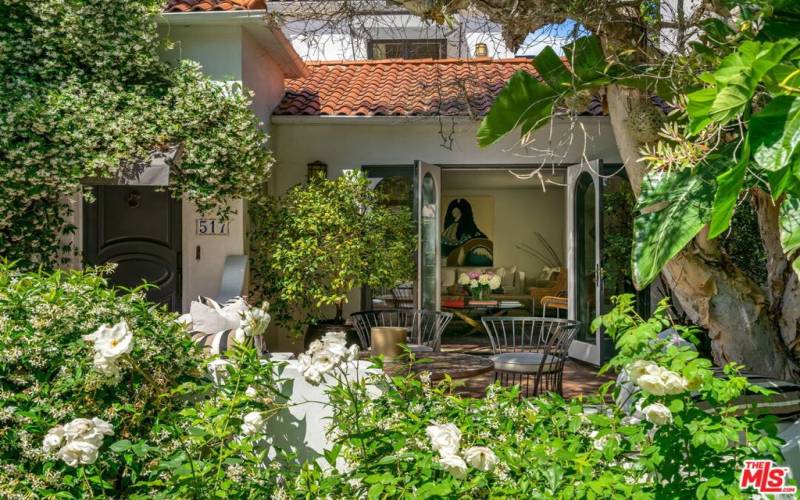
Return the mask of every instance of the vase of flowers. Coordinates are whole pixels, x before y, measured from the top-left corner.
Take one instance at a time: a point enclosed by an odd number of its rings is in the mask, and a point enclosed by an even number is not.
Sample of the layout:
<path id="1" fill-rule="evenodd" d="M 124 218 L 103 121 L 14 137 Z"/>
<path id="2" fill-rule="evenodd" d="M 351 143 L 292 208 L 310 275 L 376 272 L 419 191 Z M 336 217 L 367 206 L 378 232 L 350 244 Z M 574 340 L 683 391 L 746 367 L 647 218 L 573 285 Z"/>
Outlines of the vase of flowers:
<path id="1" fill-rule="evenodd" d="M 490 271 L 474 271 L 466 273 L 461 273 L 457 282 L 461 285 L 469 292 L 473 299 L 481 301 L 486 299 L 492 291 L 500 288 L 501 284 L 501 277 L 495 273 Z"/>

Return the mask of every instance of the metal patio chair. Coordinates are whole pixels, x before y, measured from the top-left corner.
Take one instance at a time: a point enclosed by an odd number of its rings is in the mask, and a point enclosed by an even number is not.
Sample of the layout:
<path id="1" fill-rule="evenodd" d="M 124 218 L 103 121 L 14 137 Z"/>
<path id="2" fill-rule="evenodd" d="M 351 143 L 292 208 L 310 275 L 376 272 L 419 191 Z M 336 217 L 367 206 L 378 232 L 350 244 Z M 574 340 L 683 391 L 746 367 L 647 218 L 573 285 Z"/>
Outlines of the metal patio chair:
<path id="1" fill-rule="evenodd" d="M 442 333 L 452 318 L 452 313 L 437 311 L 405 309 L 385 309 L 356 312 L 350 316 L 357 332 L 363 349 L 369 349 L 371 345 L 371 327 L 399 327 L 408 329 L 408 343 L 412 350 L 423 351 L 439 351 Z"/>
<path id="2" fill-rule="evenodd" d="M 579 322 L 565 319 L 538 317 L 483 317 L 482 321 L 489 335 L 493 353 L 492 358 L 495 364 L 495 380 L 500 380 L 503 385 L 519 384 L 522 396 L 534 396 L 547 392 L 563 393 L 563 370 L 569 348 L 579 329 Z"/>

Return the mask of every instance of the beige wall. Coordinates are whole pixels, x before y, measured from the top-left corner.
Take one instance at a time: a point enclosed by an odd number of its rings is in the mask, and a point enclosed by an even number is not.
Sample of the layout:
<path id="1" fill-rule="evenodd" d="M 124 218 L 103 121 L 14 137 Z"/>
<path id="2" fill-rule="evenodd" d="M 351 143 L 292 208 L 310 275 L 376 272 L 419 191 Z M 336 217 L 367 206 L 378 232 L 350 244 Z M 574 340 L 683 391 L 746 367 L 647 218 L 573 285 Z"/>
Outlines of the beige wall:
<path id="1" fill-rule="evenodd" d="M 518 271 L 524 271 L 527 278 L 535 278 L 544 266 L 541 261 L 517 248 L 515 244 L 524 243 L 542 251 L 543 247 L 533 233 L 539 231 L 563 261 L 565 250 L 565 227 L 566 223 L 565 202 L 565 190 L 560 187 L 551 187 L 544 191 L 540 189 L 512 189 L 480 188 L 448 190 L 446 180 L 443 184 L 443 197 L 490 196 L 494 198 L 494 216 L 493 231 L 494 267 L 518 265 Z M 442 207 L 443 212 L 447 207 Z"/>

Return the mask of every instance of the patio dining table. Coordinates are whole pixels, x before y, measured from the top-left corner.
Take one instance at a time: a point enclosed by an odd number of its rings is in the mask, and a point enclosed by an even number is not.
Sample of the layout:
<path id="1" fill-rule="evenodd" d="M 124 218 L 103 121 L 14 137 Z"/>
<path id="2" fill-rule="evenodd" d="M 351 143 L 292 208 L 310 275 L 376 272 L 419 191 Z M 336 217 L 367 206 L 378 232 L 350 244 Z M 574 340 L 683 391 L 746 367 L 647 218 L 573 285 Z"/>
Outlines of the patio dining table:
<path id="1" fill-rule="evenodd" d="M 474 301 L 467 301 L 464 306 L 455 307 L 443 306 L 442 310 L 450 312 L 472 328 L 466 335 L 470 335 L 474 333 L 486 333 L 480 319 L 481 317 L 490 316 L 504 316 L 515 310 L 524 310 L 525 306 L 520 301 L 510 300 L 504 301 L 497 301 L 493 304 L 481 303 L 474 303 Z M 477 319 L 473 316 L 478 316 Z"/>

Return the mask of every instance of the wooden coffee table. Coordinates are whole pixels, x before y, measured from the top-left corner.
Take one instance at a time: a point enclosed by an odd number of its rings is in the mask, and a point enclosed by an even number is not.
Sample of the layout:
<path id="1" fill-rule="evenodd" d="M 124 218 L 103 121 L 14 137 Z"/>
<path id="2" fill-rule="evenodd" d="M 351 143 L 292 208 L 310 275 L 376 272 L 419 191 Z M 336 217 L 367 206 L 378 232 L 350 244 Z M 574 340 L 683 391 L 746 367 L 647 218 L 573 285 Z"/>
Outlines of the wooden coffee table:
<path id="1" fill-rule="evenodd" d="M 416 359 L 413 364 L 409 364 L 408 360 L 384 360 L 384 371 L 390 375 L 408 375 L 414 373 L 430 372 L 432 381 L 443 380 L 447 374 L 454 379 L 468 378 L 489 372 L 494 369 L 494 362 L 487 357 L 458 353 L 430 352 L 420 352 L 415 355 Z"/>

